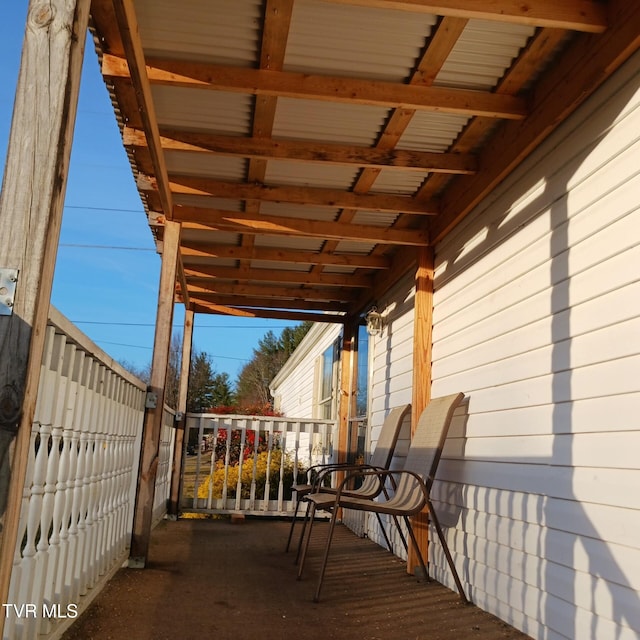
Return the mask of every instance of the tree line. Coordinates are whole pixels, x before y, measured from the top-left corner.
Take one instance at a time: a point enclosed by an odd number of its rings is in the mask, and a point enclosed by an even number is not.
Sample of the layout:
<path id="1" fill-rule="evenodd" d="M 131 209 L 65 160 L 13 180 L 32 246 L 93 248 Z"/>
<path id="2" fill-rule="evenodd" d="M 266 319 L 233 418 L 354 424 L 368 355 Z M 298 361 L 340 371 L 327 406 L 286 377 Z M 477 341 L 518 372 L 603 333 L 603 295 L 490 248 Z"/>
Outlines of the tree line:
<path id="1" fill-rule="evenodd" d="M 268 331 L 253 350 L 252 358 L 242 368 L 236 380 L 232 381 L 226 372 L 216 372 L 212 354 L 193 348 L 191 357 L 187 403 L 187 411 L 197 413 L 212 411 L 232 413 L 263 414 L 273 412 L 273 401 L 269 392 L 269 384 L 279 371 L 311 327 L 312 322 L 304 322 L 296 326 L 284 328 L 278 338 L 273 331 Z M 177 405 L 180 381 L 182 338 L 180 334 L 174 334 L 171 342 L 165 391 L 165 403 L 175 409 Z M 151 366 L 150 362 L 144 369 L 139 369 L 127 362 L 122 362 L 124 367 L 146 382 L 150 380 Z"/>

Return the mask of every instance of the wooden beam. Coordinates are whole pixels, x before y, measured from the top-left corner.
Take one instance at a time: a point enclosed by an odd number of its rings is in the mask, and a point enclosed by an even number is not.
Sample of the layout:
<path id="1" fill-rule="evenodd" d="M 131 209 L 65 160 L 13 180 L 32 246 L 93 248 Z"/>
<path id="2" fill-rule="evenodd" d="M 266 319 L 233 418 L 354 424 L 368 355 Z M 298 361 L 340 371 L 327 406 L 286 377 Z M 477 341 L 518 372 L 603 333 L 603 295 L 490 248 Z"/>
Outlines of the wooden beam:
<path id="1" fill-rule="evenodd" d="M 6 604 L 18 535 L 18 525 L 27 465 L 33 454 L 29 451 L 31 430 L 35 410 L 54 270 L 60 231 L 90 7 L 89 0 L 51 0 L 46 3 L 30 2 L 29 6 L 0 203 L 0 268 L 10 270 L 3 274 L 3 284 L 15 280 L 15 295 L 11 306 L 4 304 L 0 322 L 0 524 L 0 600 Z M 1 615 L 0 634 L 5 620 Z"/>
<path id="2" fill-rule="evenodd" d="M 162 149 L 153 99 L 149 79 L 146 73 L 144 52 L 140 38 L 138 24 L 133 0 L 113 0 L 113 7 L 130 73 L 131 80 L 135 93 L 138 106 L 138 110 L 147 138 L 147 143 L 151 156 L 163 211 L 167 218 L 171 220 L 173 208 L 166 165 Z"/>
<path id="3" fill-rule="evenodd" d="M 318 238 L 357 241 L 365 243 L 379 243 L 387 245 L 429 246 L 429 237 L 427 231 L 422 229 L 406 229 L 400 230 L 381 227 L 287 217 L 226 211 L 192 207 L 176 207 L 173 219 L 183 221 L 183 229 L 202 230 L 227 230 L 239 233 L 312 237 Z M 156 217 L 155 221 L 161 225 L 162 221 Z"/>
<path id="4" fill-rule="evenodd" d="M 156 477 L 159 459 L 159 447 L 163 421 L 165 389 L 171 339 L 175 284 L 176 282 L 180 233 L 180 224 L 175 222 L 167 222 L 165 226 L 160 284 L 159 290 L 151 376 L 149 392 L 155 396 L 155 406 L 146 409 L 144 420 L 142 450 L 131 543 L 129 566 L 133 568 L 145 568 L 149 548 Z"/>
<path id="5" fill-rule="evenodd" d="M 585 34 L 580 35 L 554 64 L 533 91 L 531 116 L 516 126 L 504 125 L 481 150 L 483 173 L 473 177 L 458 177 L 443 197 L 443 212 L 432 226 L 435 242 L 443 237 L 479 203 L 576 109 L 640 47 L 640 31 L 636 28 L 640 21 L 640 4 L 617 1 L 609 2 L 611 26 L 604 34 L 598 36 Z"/>
<path id="6" fill-rule="evenodd" d="M 208 292 L 191 293 L 193 302 L 211 302 L 219 305 L 228 306 L 233 306 L 240 309 L 250 310 L 253 308 L 265 308 L 289 310 L 325 311 L 330 312 L 343 313 L 347 311 L 346 304 L 338 302 L 307 300 L 283 300 L 279 298 L 268 298 L 268 291 L 264 291 L 263 297 L 246 297 L 238 295 L 228 294 L 224 295 Z"/>
<path id="7" fill-rule="evenodd" d="M 423 248 L 418 251 L 418 261 L 415 278 L 414 325 L 413 354 L 412 435 L 421 414 L 428 404 L 431 397 L 432 372 L 431 368 L 432 356 L 433 294 L 434 260 L 434 253 L 433 248 Z M 413 529 L 424 558 L 427 558 L 428 540 L 428 514 L 423 513 L 413 517 Z M 417 558 L 414 550 L 410 546 L 407 564 L 407 572 L 413 576 L 416 570 Z"/>
<path id="8" fill-rule="evenodd" d="M 375 106 L 412 109 L 469 116 L 481 115 L 489 117 L 520 120 L 528 114 L 526 102 L 522 98 L 511 96 L 499 96 L 493 93 L 463 89 L 413 85 L 355 78 L 333 77 L 291 72 L 231 67 L 171 59 L 148 58 L 146 68 L 147 76 L 152 84 L 187 88 L 234 92 Z M 102 74 L 110 78 L 129 78 L 129 71 L 126 59 L 107 54 L 103 56 Z"/>
<path id="9" fill-rule="evenodd" d="M 288 300 L 312 300 L 349 302 L 352 298 L 352 292 L 342 287 L 338 288 L 333 288 L 325 286 L 313 289 L 300 286 L 272 286 L 264 284 L 255 285 L 233 282 L 224 282 L 214 278 L 200 277 L 189 277 L 188 281 L 190 289 L 193 293 L 213 292 L 223 294 L 233 294 L 245 297 L 260 297 L 266 295 L 272 298 L 280 298 L 285 305 Z"/>
<path id="10" fill-rule="evenodd" d="M 357 358 L 356 351 L 356 339 L 358 328 L 358 317 L 350 316 L 344 327 L 343 331 L 340 358 L 340 374 L 339 379 L 340 387 L 337 391 L 339 400 L 338 405 L 338 441 L 337 460 L 341 463 L 349 461 L 349 446 L 351 426 L 350 419 L 353 415 L 357 384 L 356 373 Z M 336 479 L 339 483 L 344 477 L 343 473 Z"/>
<path id="11" fill-rule="evenodd" d="M 291 140 L 278 140 L 254 137 L 226 136 L 168 129 L 161 129 L 161 143 L 164 151 L 212 154 L 267 160 L 274 159 L 387 169 L 399 169 L 405 171 L 428 172 L 451 174 L 474 174 L 477 170 L 477 163 L 475 157 L 469 154 L 425 152 L 394 149 L 371 148 L 352 145 L 341 145 L 322 142 Z M 124 145 L 131 148 L 147 148 L 146 138 L 143 131 L 125 127 L 123 134 Z"/>
<path id="12" fill-rule="evenodd" d="M 361 288 L 370 288 L 373 280 L 368 276 L 357 275 L 351 274 L 347 275 L 337 274 L 311 274 L 306 272 L 281 270 L 277 271 L 269 269 L 253 269 L 245 272 L 234 268 L 203 265 L 190 265 L 184 268 L 187 276 L 206 276 L 230 280 L 263 281 L 278 283 L 296 283 L 300 284 L 334 286 Z"/>
<path id="13" fill-rule="evenodd" d="M 439 213 L 438 202 L 417 200 L 411 197 L 380 193 L 372 194 L 358 194 L 344 190 L 326 188 L 237 183 L 198 177 L 172 175 L 170 186 L 173 194 L 191 196 L 192 200 L 198 197 L 264 201 L 269 202 L 280 202 L 336 208 L 345 207 L 361 210 L 396 213 L 402 212 L 423 215 L 434 215 Z M 148 182 L 155 191 L 155 179 L 151 178 Z M 140 183 L 141 188 L 145 189 L 145 185 Z"/>
<path id="14" fill-rule="evenodd" d="M 200 303 L 194 305 L 194 310 L 198 313 L 225 315 L 240 317 L 263 318 L 285 320 L 289 320 L 297 322 L 303 322 L 308 321 L 315 322 L 341 324 L 344 320 L 345 316 L 341 315 L 312 313 L 258 309 L 251 311 L 210 303 Z"/>
<path id="15" fill-rule="evenodd" d="M 184 445 L 184 437 L 186 425 L 187 399 L 193 336 L 194 314 L 192 310 L 186 309 L 185 312 L 179 390 L 177 408 L 177 412 L 182 414 L 182 418 L 178 423 L 175 437 L 170 497 L 168 511 L 170 517 L 177 519 L 180 508 L 181 483 L 183 463 Z"/>
<path id="16" fill-rule="evenodd" d="M 516 94 L 525 87 L 538 68 L 543 67 L 557 49 L 568 36 L 568 32 L 557 29 L 541 29 L 530 41 L 526 47 L 503 77 L 496 88 L 496 93 L 505 93 Z M 482 142 L 489 135 L 495 124 L 494 120 L 486 118 L 474 118 L 462 132 L 451 148 L 452 152 L 468 153 L 477 149 Z M 451 180 L 451 176 L 431 174 L 427 179 L 418 192 L 417 198 L 429 199 L 434 194 L 441 192 L 446 185 Z"/>
<path id="17" fill-rule="evenodd" d="M 604 3 L 593 0 L 569 0 L 554 3 L 547 0 L 527 0 L 527 2 L 515 2 L 511 0 L 497 0 L 490 2 L 483 0 L 440 0 L 434 3 L 428 0 L 328 0 L 335 3 L 432 14 L 472 19 L 488 20 L 518 24 L 600 33 L 607 29 L 607 8 Z"/>
<path id="18" fill-rule="evenodd" d="M 222 245 L 183 241 L 181 248 L 181 255 L 185 258 L 191 259 L 200 257 L 228 259 L 243 259 L 264 261 L 285 262 L 297 264 L 311 264 L 341 266 L 359 268 L 386 269 L 390 264 L 389 259 L 384 256 L 375 256 L 352 254 L 329 254 L 310 251 L 304 251 L 263 247 L 241 247 L 234 245 Z M 187 263 L 192 261 L 187 259 Z"/>

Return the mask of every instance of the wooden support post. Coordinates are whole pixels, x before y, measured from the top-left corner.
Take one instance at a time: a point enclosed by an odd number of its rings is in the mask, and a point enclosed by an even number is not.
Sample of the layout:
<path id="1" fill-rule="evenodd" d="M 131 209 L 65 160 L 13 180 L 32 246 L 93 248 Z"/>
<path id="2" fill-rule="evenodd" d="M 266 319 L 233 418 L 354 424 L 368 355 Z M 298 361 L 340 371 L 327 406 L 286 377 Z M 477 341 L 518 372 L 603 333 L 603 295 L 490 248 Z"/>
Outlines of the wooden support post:
<path id="1" fill-rule="evenodd" d="M 144 568 L 148 552 L 151 530 L 155 483 L 159 458 L 159 448 L 163 417 L 166 378 L 168 365 L 171 337 L 180 234 L 181 228 L 180 223 L 165 221 L 162 262 L 151 377 L 148 393 L 154 395 L 154 407 L 147 406 L 144 421 L 141 459 L 129 563 L 130 568 Z"/>
<path id="2" fill-rule="evenodd" d="M 186 308 L 185 313 L 181 366 L 180 383 L 177 411 L 182 414 L 182 419 L 178 422 L 174 446 L 174 454 L 171 483 L 171 492 L 169 510 L 169 514 L 172 519 L 177 519 L 179 512 L 179 505 L 182 482 L 181 483 L 184 448 L 184 437 L 186 426 L 187 401 L 192 345 L 194 318 L 194 312 Z"/>
<path id="3" fill-rule="evenodd" d="M 353 405 L 355 389 L 354 360 L 355 333 L 357 329 L 357 319 L 351 319 L 344 324 L 340 365 L 340 374 L 338 416 L 339 424 L 338 462 L 347 462 L 349 454 L 349 436 L 351 425 L 350 419 L 353 414 Z M 338 482 L 343 478 L 339 473 Z"/>
<path id="4" fill-rule="evenodd" d="M 0 290 L 0 470 L 0 601 L 6 603 L 18 526 L 19 511 L 26 469 L 31 428 L 34 413 L 62 215 L 90 6 L 89 0 L 52 0 L 42 3 L 32 1 L 29 6 L 0 206 L 0 266 L 3 274 Z M 15 295 L 11 303 L 6 303 L 15 282 Z"/>
<path id="5" fill-rule="evenodd" d="M 415 285 L 413 364 L 412 425 L 412 431 L 416 426 L 420 415 L 429 402 L 431 395 L 432 370 L 431 372 L 432 355 L 433 297 L 434 252 L 432 247 L 426 247 L 418 250 L 418 256 Z M 421 513 L 413 518 L 413 527 L 417 541 L 423 553 L 423 557 L 427 559 L 428 539 L 428 518 L 427 513 Z M 417 562 L 415 551 L 410 546 L 406 571 L 411 574 L 415 573 Z"/>

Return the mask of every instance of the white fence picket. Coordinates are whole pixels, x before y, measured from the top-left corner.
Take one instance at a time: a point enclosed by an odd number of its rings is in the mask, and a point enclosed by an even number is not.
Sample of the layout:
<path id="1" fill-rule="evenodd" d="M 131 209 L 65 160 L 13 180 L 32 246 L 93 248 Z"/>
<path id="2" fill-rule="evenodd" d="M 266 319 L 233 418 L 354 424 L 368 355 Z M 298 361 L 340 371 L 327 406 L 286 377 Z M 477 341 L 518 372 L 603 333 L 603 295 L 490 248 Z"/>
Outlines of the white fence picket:
<path id="1" fill-rule="evenodd" d="M 184 511 L 257 515 L 292 515 L 295 505 L 292 496 L 287 496 L 288 489 L 285 482 L 288 463 L 296 470 L 305 469 L 314 464 L 333 461 L 333 445 L 337 436 L 337 423 L 333 421 L 282 417 L 200 414 L 188 414 L 185 441 L 186 452 L 197 444 L 195 457 L 187 455 L 183 469 L 181 507 Z M 278 450 L 281 454 L 273 481 L 277 483 L 271 499 L 273 484 L 268 472 L 265 477 L 264 488 L 258 487 L 260 449 L 265 445 L 266 469 L 270 469 Z M 221 485 L 214 490 L 214 477 L 217 473 L 222 479 Z M 231 483 L 230 469 L 235 465 L 238 477 Z M 238 447 L 237 461 L 232 453 L 234 446 Z M 251 478 L 246 477 L 251 470 Z"/>

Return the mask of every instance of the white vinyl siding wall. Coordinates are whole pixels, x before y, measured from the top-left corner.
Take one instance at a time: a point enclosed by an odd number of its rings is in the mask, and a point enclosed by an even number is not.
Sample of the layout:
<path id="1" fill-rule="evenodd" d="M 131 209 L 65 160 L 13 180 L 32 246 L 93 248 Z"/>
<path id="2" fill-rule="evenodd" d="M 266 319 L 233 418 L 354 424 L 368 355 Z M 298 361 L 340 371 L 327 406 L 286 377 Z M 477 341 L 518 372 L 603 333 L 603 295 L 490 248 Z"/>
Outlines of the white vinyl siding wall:
<path id="1" fill-rule="evenodd" d="M 342 325 L 324 324 L 317 324 L 312 327 L 309 332 L 301 342 L 293 356 L 285 365 L 282 372 L 276 377 L 277 385 L 273 389 L 274 396 L 278 400 L 277 407 L 284 416 L 300 418 L 310 418 L 315 417 L 314 404 L 316 389 L 316 361 L 334 342 L 341 335 Z M 292 362 L 298 352 L 304 352 L 304 356 L 294 363 Z"/>
<path id="2" fill-rule="evenodd" d="M 640 237 L 640 56 L 635 56 L 449 237 L 436 248 L 433 371 L 433 397 L 462 390 L 468 397 L 467 416 L 454 419 L 434 490 L 455 559 L 475 603 L 538 639 L 638 640 L 640 633 Z M 454 587 L 437 542 L 429 547 L 437 579 Z"/>
<path id="3" fill-rule="evenodd" d="M 394 407 L 412 402 L 413 368 L 413 330 L 415 289 L 414 284 L 414 274 L 410 273 L 399 281 L 389 293 L 377 305 L 385 319 L 382 333 L 378 336 L 371 338 L 369 347 L 372 351 L 371 394 L 368 437 L 369 452 L 374 450 L 378 439 L 380 428 L 388 412 Z M 408 418 L 402 428 L 392 463 L 391 468 L 402 468 L 410 442 L 411 424 Z M 366 524 L 367 536 L 382 546 L 386 545 L 375 516 L 369 515 Z M 392 522 L 388 521 L 386 528 L 387 532 L 394 546 L 394 553 L 404 558 L 406 554 Z"/>

